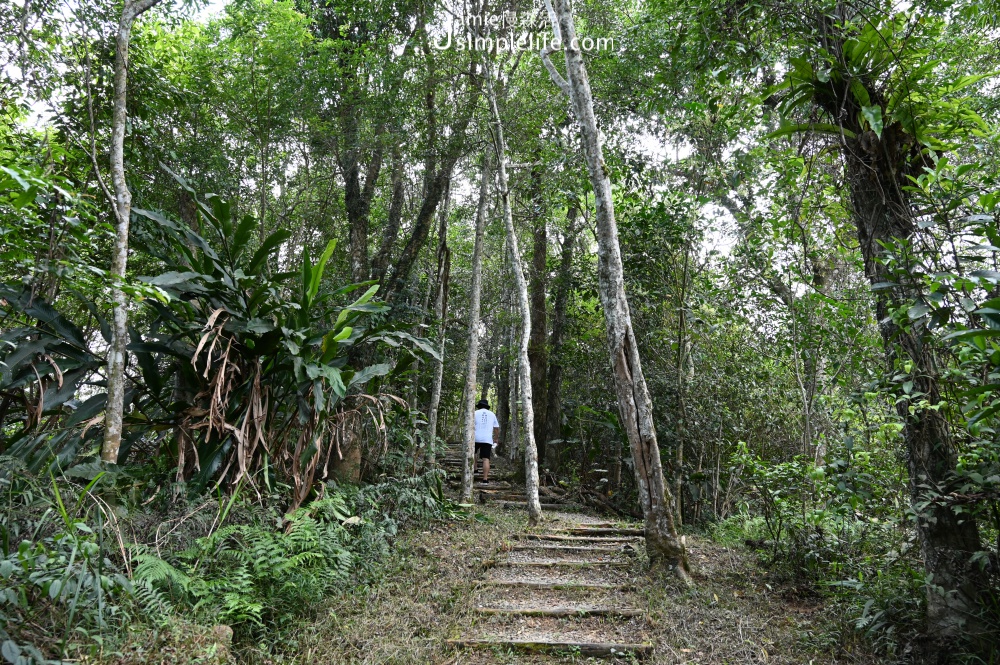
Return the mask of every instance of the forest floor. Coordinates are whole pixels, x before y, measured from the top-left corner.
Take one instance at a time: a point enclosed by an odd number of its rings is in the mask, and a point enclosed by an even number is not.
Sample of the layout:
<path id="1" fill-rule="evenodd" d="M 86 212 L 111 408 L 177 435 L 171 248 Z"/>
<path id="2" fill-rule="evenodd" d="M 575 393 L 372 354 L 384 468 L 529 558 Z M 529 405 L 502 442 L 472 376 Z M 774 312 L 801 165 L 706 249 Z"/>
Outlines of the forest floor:
<path id="1" fill-rule="evenodd" d="M 679 664 L 796 663 L 883 663 L 845 631 L 834 606 L 792 584 L 779 582 L 762 565 L 757 554 L 741 548 L 725 547 L 700 537 L 686 537 L 693 581 L 690 587 L 679 584 L 673 576 L 650 573 L 641 538 L 621 543 L 581 541 L 579 546 L 618 549 L 614 554 L 531 549 L 528 545 L 574 545 L 578 543 L 538 540 L 548 534 L 566 534 L 582 524 L 623 527 L 587 512 L 550 512 L 542 525 L 529 529 L 525 511 L 510 506 L 478 505 L 468 521 L 442 524 L 402 535 L 379 580 L 332 600 L 326 614 L 300 628 L 285 645 L 284 653 L 269 662 L 320 663 L 469 665 L 608 662 L 590 658 L 578 648 L 565 646 L 552 653 L 523 653 L 510 647 L 513 641 L 597 642 L 635 645 L 645 662 Z M 482 613 L 483 608 L 633 608 L 639 616 L 616 617 L 574 615 L 564 618 Z M 535 589 L 494 585 L 503 580 L 547 582 L 585 582 L 616 585 L 610 589 Z M 567 557 L 613 558 L 614 566 L 565 566 Z M 507 644 L 460 645 L 471 640 L 485 640 Z M 615 662 L 633 662 L 635 653 L 617 658 Z"/>

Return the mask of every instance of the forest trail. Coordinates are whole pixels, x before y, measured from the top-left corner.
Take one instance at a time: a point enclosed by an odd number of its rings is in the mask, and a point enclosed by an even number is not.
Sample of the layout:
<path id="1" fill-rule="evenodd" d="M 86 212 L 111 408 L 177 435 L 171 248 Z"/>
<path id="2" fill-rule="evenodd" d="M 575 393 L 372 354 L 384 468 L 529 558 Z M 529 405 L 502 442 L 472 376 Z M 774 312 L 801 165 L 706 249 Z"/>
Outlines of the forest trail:
<path id="1" fill-rule="evenodd" d="M 383 574 L 361 589 L 331 598 L 327 610 L 295 634 L 283 663 L 335 662 L 362 665 L 547 665 L 638 661 L 667 665 L 719 665 L 736 663 L 865 665 L 878 662 L 857 640 L 845 637 L 835 608 L 806 588 L 768 569 L 758 555 L 743 548 L 691 535 L 686 539 L 694 586 L 680 586 L 673 576 L 650 571 L 643 540 L 631 524 L 610 521 L 547 490 L 543 524 L 528 527 L 521 491 L 506 460 L 497 460 L 488 485 L 476 484 L 476 505 L 467 519 L 436 523 L 406 532 L 380 567 Z M 453 491 L 460 485 L 460 454 L 450 450 L 439 462 L 447 468 Z"/>
<path id="2" fill-rule="evenodd" d="M 472 611 L 475 618 L 458 637 L 445 640 L 447 645 L 461 650 L 450 663 L 481 663 L 510 662 L 509 658 L 520 654 L 532 663 L 545 655 L 608 659 L 647 657 L 653 650 L 645 629 L 649 619 L 628 573 L 644 549 L 641 528 L 610 521 L 582 512 L 567 512 L 578 508 L 548 488 L 543 497 L 545 520 L 540 528 L 521 530 L 496 550 L 495 557 L 485 564 L 482 576 L 474 586 Z M 510 509 L 525 509 L 524 487 L 513 483 L 502 461 L 497 459 L 496 472 L 489 484 L 475 484 L 477 501 Z M 464 460 L 461 447 L 452 445 L 442 461 L 451 478 L 460 477 Z"/>

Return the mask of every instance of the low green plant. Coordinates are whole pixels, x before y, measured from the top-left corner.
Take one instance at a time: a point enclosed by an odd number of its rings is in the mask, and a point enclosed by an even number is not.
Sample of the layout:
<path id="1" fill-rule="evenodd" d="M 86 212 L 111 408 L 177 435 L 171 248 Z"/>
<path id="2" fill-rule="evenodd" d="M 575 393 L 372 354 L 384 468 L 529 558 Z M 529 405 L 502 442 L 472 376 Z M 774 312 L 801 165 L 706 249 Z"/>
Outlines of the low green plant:
<path id="1" fill-rule="evenodd" d="M 348 577 L 352 569 L 353 555 L 348 549 L 350 517 L 343 496 L 334 494 L 287 515 L 280 529 L 266 523 L 228 525 L 197 541 L 188 549 L 159 558 L 142 546 L 136 550 L 135 580 L 148 590 L 146 603 L 196 613 L 249 633 L 259 629 L 280 629 L 283 622 L 317 601 Z"/>
<path id="2" fill-rule="evenodd" d="M 86 487 L 80 488 L 50 475 L 47 486 L 16 458 L 0 457 L 0 485 L 5 491 L 8 508 L 0 520 L 3 532 L 0 560 L 0 637 L 3 659 L 14 664 L 40 662 L 100 651 L 109 636 L 119 631 L 129 617 L 127 609 L 133 586 L 118 562 L 113 561 L 106 541 L 107 521 L 111 508 L 94 497 L 92 490 L 103 476 L 98 474 Z"/>
<path id="3" fill-rule="evenodd" d="M 259 641 L 274 637 L 332 592 L 378 575 L 378 563 L 389 553 L 391 542 L 402 525 L 455 516 L 461 512 L 442 495 L 440 471 L 416 477 L 392 480 L 381 484 L 361 487 L 331 483 L 325 488 L 324 497 L 283 516 L 267 511 L 250 524 L 229 524 L 199 539 L 185 550 L 158 556 L 147 546 L 134 547 L 136 597 L 144 607 L 146 615 L 163 619 L 178 612 L 233 626 L 237 639 Z M 225 523 L 225 509 L 218 522 Z"/>

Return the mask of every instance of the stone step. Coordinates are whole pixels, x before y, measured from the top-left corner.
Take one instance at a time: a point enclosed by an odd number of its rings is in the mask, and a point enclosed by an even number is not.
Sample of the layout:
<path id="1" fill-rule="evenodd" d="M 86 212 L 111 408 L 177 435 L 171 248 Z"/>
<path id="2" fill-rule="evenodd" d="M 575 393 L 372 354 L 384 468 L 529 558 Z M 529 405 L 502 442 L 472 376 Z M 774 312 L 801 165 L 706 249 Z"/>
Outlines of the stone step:
<path id="1" fill-rule="evenodd" d="M 557 552 L 578 552 L 582 553 L 586 552 L 605 553 L 620 553 L 624 550 L 620 547 L 599 547 L 552 545 L 539 544 L 537 545 L 516 545 L 511 548 L 512 551 L 519 551 L 544 552 L 548 551 Z"/>
<path id="2" fill-rule="evenodd" d="M 582 582 L 542 582 L 522 580 L 482 580 L 476 586 L 480 588 L 501 587 L 542 590 L 595 590 L 614 591 L 623 593 L 637 590 L 635 585 L 625 584 L 596 583 Z"/>
<path id="3" fill-rule="evenodd" d="M 585 607 L 519 608 L 509 608 L 477 606 L 474 612 L 486 615 L 510 615 L 536 617 L 554 617 L 558 618 L 571 617 L 609 616 L 622 617 L 642 617 L 645 611 L 635 608 Z"/>
<path id="4" fill-rule="evenodd" d="M 598 567 L 625 568 L 630 566 L 630 562 L 620 561 L 569 560 L 564 560 L 558 561 L 555 560 L 551 561 L 503 561 L 495 563 L 497 567 L 550 568 L 583 568 Z"/>
<path id="5" fill-rule="evenodd" d="M 563 529 L 559 532 L 568 535 L 583 536 L 581 535 L 604 536 L 645 536 L 644 529 L 632 528 L 608 528 L 572 527 Z"/>
<path id="6" fill-rule="evenodd" d="M 577 536 L 548 533 L 541 534 L 519 534 L 514 537 L 518 540 L 535 541 L 570 542 L 607 543 L 635 543 L 640 536 L 607 537 L 595 536 Z"/>
<path id="7" fill-rule="evenodd" d="M 453 639 L 446 642 L 456 648 L 491 649 L 497 648 L 523 652 L 545 653 L 550 652 L 570 652 L 586 657 L 606 658 L 627 655 L 632 655 L 637 658 L 645 658 L 652 654 L 654 648 L 649 644 L 580 642 L 540 640 L 464 639 Z"/>
<path id="8" fill-rule="evenodd" d="M 584 509 L 577 504 L 565 503 L 552 503 L 542 502 L 540 505 L 542 510 L 555 511 L 575 511 Z M 508 509 L 514 509 L 518 508 L 523 509 L 527 508 L 527 501 L 498 500 L 490 502 L 492 505 L 496 505 Z"/>

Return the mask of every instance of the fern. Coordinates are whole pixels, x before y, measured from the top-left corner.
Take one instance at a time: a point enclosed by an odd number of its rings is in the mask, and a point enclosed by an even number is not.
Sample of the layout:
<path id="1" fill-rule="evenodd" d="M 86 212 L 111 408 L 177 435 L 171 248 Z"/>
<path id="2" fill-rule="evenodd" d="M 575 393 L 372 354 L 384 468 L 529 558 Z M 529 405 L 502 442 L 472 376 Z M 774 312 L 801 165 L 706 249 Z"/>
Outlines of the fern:
<path id="1" fill-rule="evenodd" d="M 191 582 L 191 577 L 157 556 L 147 553 L 139 553 L 133 557 L 137 563 L 133 573 L 134 581 L 147 583 L 153 585 L 164 583 L 168 586 L 176 585 L 182 591 L 187 592 Z"/>

